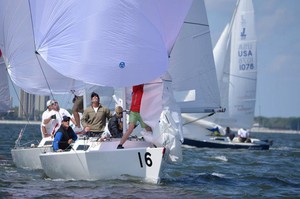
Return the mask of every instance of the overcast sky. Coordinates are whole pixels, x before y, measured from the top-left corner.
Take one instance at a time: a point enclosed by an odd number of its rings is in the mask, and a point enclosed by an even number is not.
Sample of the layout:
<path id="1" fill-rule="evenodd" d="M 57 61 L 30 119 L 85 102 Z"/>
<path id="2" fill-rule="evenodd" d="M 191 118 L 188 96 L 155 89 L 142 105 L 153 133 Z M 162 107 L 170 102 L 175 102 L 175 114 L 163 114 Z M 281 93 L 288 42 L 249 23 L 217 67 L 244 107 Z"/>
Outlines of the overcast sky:
<path id="1" fill-rule="evenodd" d="M 255 15 L 257 39 L 257 56 L 258 71 L 257 96 L 255 116 L 278 117 L 300 117 L 300 28 L 300 0 L 253 0 Z M 208 18 L 210 26 L 212 41 L 213 46 L 214 46 L 225 26 L 231 19 L 236 4 L 236 0 L 205 0 Z"/>

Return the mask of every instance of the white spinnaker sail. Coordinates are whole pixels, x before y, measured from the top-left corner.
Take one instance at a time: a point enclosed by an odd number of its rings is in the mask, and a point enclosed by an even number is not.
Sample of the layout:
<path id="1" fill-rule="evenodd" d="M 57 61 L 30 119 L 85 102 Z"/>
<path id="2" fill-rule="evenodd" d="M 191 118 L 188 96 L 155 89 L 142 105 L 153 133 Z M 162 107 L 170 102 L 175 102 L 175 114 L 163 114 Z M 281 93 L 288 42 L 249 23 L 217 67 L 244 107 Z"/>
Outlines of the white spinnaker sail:
<path id="1" fill-rule="evenodd" d="M 57 0 L 49 1 L 29 0 L 30 4 L 36 47 L 37 52 L 57 71 L 66 76 L 84 81 L 84 82 L 101 85 L 119 87 L 136 85 L 142 83 L 149 82 L 158 77 L 166 72 L 168 65 L 168 56 L 173 46 L 184 19 L 192 2 L 191 0 L 157 0 L 101 1 L 97 0 L 81 1 L 74 0 L 66 1 Z M 70 67 L 70 70 L 66 71 L 66 67 Z"/>
<path id="2" fill-rule="evenodd" d="M 3 51 L 8 69 L 14 83 L 29 93 L 40 94 L 49 94 L 49 86 L 53 94 L 71 90 L 77 90 L 83 87 L 83 82 L 99 85 L 114 86 L 130 86 L 140 83 L 148 82 L 158 77 L 167 70 L 168 62 L 168 56 L 175 41 L 185 16 L 191 4 L 191 0 L 174 2 L 170 1 L 105 1 L 91 0 L 87 2 L 77 1 L 49 1 L 23 0 L 17 1 L 0 1 L 0 24 L 3 29 L 0 34 L 0 46 Z"/>
<path id="3" fill-rule="evenodd" d="M 8 79 L 7 75 L 8 75 L 6 71 L 6 67 L 4 63 L 3 57 L 1 55 L 1 49 L 0 52 L 0 97 L 0 113 L 3 113 L 9 111 L 11 104 L 10 99 L 10 95 Z"/>
<path id="4" fill-rule="evenodd" d="M 254 117 L 256 94 L 257 70 L 256 39 L 254 19 L 254 12 L 252 2 L 252 0 L 240 0 L 236 12 L 232 21 L 230 40 L 230 45 L 225 52 L 230 52 L 230 53 L 224 63 L 225 64 L 223 80 L 223 84 L 228 86 L 228 93 L 222 94 L 221 92 L 221 98 L 228 99 L 228 104 L 224 105 L 227 110 L 224 115 L 220 114 L 219 113 L 215 122 L 221 125 L 239 128 L 242 127 L 247 128 L 251 128 L 253 123 Z M 220 59 L 216 54 L 215 59 Z M 227 73 L 226 64 L 229 69 Z M 221 65 L 215 65 L 218 67 Z"/>
<path id="5" fill-rule="evenodd" d="M 170 56 L 170 63 L 169 72 L 172 78 L 174 93 L 176 100 L 179 104 L 182 112 L 189 113 L 196 113 L 211 112 L 215 109 L 220 107 L 220 96 L 217 83 L 216 72 L 212 50 L 210 31 L 204 1 L 198 0 L 193 2 L 176 42 L 174 47 Z"/>
<path id="6" fill-rule="evenodd" d="M 30 9 L 27 0 L 13 0 L 9 1 L 0 1 L 0 25 L 1 29 L 0 34 L 0 48 L 3 54 L 4 60 L 7 66 L 8 71 L 13 82 L 19 87 L 29 93 L 43 95 L 48 95 L 51 93 L 57 94 L 70 93 L 70 90 L 76 90 L 85 88 L 87 86 L 83 82 L 72 79 L 60 74 L 48 65 L 41 57 L 35 53 L 36 49 L 34 39 L 34 34 L 32 28 Z M 66 64 L 65 69 L 66 71 L 70 70 L 71 66 Z"/>

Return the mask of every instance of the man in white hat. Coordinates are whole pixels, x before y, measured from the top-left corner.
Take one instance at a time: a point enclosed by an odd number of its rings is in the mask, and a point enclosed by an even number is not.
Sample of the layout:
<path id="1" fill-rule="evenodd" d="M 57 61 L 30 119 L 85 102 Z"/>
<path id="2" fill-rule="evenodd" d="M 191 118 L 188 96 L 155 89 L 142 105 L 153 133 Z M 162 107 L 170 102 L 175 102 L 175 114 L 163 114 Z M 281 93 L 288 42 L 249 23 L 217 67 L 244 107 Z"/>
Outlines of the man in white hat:
<path id="1" fill-rule="evenodd" d="M 51 111 L 52 110 L 53 110 L 55 102 L 54 100 L 48 100 L 46 104 L 47 108 L 43 113 L 42 116 L 41 131 L 43 139 L 45 137 L 51 136 L 51 132 L 53 129 L 52 125 L 49 124 L 49 123 L 52 119 L 56 119 L 56 115 L 54 113 L 52 117 L 52 118 L 48 116 Z"/>
<path id="2" fill-rule="evenodd" d="M 45 120 L 44 118 L 43 123 L 46 127 L 47 131 L 47 135 L 53 136 L 57 130 L 61 125 L 61 123 L 63 116 L 65 116 L 70 117 L 74 125 L 76 125 L 76 122 L 74 118 L 71 118 L 71 117 L 70 113 L 65 109 L 60 107 L 57 101 L 56 100 L 52 100 L 51 103 L 49 102 L 51 110 L 45 115 Z"/>

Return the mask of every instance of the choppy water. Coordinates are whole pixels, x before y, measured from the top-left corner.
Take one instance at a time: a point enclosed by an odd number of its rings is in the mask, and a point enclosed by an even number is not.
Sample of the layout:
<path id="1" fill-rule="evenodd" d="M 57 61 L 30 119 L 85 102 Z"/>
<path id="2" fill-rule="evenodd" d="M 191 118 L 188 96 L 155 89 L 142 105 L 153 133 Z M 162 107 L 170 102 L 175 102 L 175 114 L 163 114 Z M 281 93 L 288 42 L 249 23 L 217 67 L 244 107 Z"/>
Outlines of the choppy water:
<path id="1" fill-rule="evenodd" d="M 16 168 L 13 164 L 10 149 L 14 146 L 14 142 L 17 138 L 20 130 L 25 125 L 6 125 L 0 124 L 0 198 L 118 198 L 300 198 L 300 134 L 264 134 L 252 133 L 257 137 L 263 139 L 272 139 L 274 143 L 270 150 L 266 151 L 235 150 L 231 149 L 213 149 L 183 148 L 183 153 L 184 161 L 178 165 L 169 165 L 165 168 L 162 180 L 159 185 L 147 184 L 143 183 L 139 180 L 133 178 L 127 177 L 117 180 L 89 181 L 66 181 L 49 179 L 41 170 L 37 171 L 33 171 Z M 38 140 L 40 136 L 39 127 L 38 125 L 27 126 L 26 132 L 23 137 L 23 144 L 27 140 L 35 139 Z"/>

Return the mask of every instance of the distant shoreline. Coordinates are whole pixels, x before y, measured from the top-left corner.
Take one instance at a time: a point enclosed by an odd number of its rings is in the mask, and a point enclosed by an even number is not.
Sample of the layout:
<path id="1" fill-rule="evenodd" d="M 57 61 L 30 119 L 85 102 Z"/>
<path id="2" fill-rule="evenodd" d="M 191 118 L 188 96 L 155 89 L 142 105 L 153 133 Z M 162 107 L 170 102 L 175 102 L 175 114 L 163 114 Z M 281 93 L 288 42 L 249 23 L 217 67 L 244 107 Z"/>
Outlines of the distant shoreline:
<path id="1" fill-rule="evenodd" d="M 17 120 L 0 120 L 0 124 L 28 124 L 37 125 L 41 124 L 41 121 L 33 121 Z"/>
<path id="2" fill-rule="evenodd" d="M 261 128 L 256 127 L 252 127 L 250 131 L 254 133 L 273 133 L 290 134 L 300 134 L 300 131 L 292 130 L 281 130 L 271 129 L 260 127 Z M 42 123 L 39 121 L 33 121 L 15 120 L 0 120 L 0 124 L 26 124 L 35 125 L 39 125 Z"/>
<path id="3" fill-rule="evenodd" d="M 261 127 L 261 128 L 254 127 L 250 129 L 251 132 L 256 133 L 274 133 L 289 134 L 300 134 L 300 131 L 292 130 L 287 130 L 271 129 L 265 128 Z"/>

